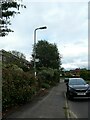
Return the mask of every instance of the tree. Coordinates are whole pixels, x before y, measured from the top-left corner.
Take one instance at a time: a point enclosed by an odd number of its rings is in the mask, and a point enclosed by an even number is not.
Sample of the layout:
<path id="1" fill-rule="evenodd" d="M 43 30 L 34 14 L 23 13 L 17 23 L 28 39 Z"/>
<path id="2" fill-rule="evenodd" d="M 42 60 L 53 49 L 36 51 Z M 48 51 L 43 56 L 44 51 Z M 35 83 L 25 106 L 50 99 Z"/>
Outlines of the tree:
<path id="1" fill-rule="evenodd" d="M 27 8 L 25 7 L 27 6 L 20 4 L 19 5 L 17 1 L 19 0 L 3 0 L 1 1 L 0 2 L 0 36 L 2 37 L 8 35 L 9 32 L 13 32 L 14 31 L 10 29 L 9 26 L 10 24 L 11 26 L 10 18 L 15 16 L 15 14 L 20 14 L 19 9 L 21 7 Z M 16 9 L 17 11 L 18 9 L 18 12 L 14 10 Z M 15 9 L 10 9 L 12 8 L 15 8 Z"/>
<path id="2" fill-rule="evenodd" d="M 37 68 L 42 67 L 50 68 L 54 69 L 58 69 L 59 71 L 61 63 L 61 59 L 60 55 L 58 51 L 58 49 L 56 45 L 57 44 L 52 44 L 44 40 L 45 41 L 42 40 L 40 41 L 36 44 L 36 58 L 40 59 L 39 60 L 39 62 L 37 64 Z"/>
<path id="3" fill-rule="evenodd" d="M 61 72 L 61 76 L 64 76 L 64 68 L 62 66 L 60 70 Z"/>
<path id="4" fill-rule="evenodd" d="M 18 51 L 14 50 L 13 51 L 9 51 L 10 53 L 21 59 L 26 59 L 25 55 L 22 53 Z"/>
<path id="5" fill-rule="evenodd" d="M 90 80 L 90 70 L 88 70 L 85 68 L 83 69 L 81 69 L 80 72 L 80 77 L 81 77 L 86 80 Z"/>

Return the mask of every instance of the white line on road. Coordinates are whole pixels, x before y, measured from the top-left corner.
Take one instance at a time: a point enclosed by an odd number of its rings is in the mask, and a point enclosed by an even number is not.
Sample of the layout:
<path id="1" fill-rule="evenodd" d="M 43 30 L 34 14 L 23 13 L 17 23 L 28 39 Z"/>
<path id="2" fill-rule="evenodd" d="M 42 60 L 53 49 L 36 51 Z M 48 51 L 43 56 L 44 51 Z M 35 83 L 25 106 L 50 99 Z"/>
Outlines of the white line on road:
<path id="1" fill-rule="evenodd" d="M 78 119 L 78 118 L 75 113 L 70 110 L 69 111 L 69 112 L 71 116 L 71 118 L 75 118 Z"/>

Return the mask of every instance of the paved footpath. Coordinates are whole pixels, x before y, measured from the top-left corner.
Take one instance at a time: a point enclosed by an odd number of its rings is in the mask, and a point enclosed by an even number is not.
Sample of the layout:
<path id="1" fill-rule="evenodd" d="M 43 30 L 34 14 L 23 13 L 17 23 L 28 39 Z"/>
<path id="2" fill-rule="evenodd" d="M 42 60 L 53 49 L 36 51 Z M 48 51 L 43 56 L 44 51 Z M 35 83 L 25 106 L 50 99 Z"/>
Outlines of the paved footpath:
<path id="1" fill-rule="evenodd" d="M 8 116 L 7 118 L 65 118 L 65 96 L 64 98 L 65 85 L 64 83 L 60 83 L 60 84 L 54 87 L 50 90 L 48 95 L 44 96 L 43 99 L 41 99 L 37 102 L 33 104 L 31 103 L 28 104 L 23 106 L 20 108 L 15 112 Z"/>

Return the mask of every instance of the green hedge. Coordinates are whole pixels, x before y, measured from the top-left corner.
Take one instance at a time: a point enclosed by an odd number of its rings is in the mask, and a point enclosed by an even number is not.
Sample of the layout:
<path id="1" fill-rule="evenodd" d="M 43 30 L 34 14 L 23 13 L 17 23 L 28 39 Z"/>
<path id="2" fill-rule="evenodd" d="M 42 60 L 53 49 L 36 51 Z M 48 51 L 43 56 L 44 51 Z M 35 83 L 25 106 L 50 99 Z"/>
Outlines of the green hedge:
<path id="1" fill-rule="evenodd" d="M 3 78 L 2 83 L 2 102 L 3 110 L 8 109 L 6 108 L 11 107 L 15 105 L 24 103 L 30 100 L 31 100 L 32 96 L 36 93 L 36 82 L 34 77 L 35 76 L 29 73 L 31 72 L 25 72 L 21 70 L 21 69 L 15 66 L 7 68 L 5 67 L 3 68 L 2 73 Z M 14 68 L 16 67 L 16 69 Z"/>
<path id="2" fill-rule="evenodd" d="M 38 72 L 38 81 L 40 88 L 44 82 L 45 85 L 45 83 L 51 85 L 49 86 L 56 85 L 58 83 L 60 79 L 60 75 L 58 70 L 56 69 L 46 68 L 42 68 L 41 71 Z"/>

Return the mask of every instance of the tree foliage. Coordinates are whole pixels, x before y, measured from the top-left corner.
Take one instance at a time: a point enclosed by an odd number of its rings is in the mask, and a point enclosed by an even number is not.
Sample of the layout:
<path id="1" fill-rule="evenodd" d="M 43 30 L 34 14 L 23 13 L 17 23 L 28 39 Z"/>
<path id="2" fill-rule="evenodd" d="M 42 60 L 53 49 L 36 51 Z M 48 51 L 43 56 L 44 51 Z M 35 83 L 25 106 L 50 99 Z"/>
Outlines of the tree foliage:
<path id="1" fill-rule="evenodd" d="M 59 69 L 61 64 L 61 59 L 60 55 L 58 51 L 58 49 L 56 45 L 57 44 L 52 44 L 44 40 L 45 41 L 42 40 L 40 41 L 36 44 L 36 58 L 40 59 L 39 60 L 39 62 L 37 64 L 37 68 L 42 67 L 50 68 L 55 69 Z"/>
<path id="2" fill-rule="evenodd" d="M 14 50 L 13 51 L 9 51 L 10 53 L 21 59 L 26 59 L 25 55 L 22 53 L 18 51 Z"/>
<path id="3" fill-rule="evenodd" d="M 21 7 L 26 8 L 26 6 L 18 3 L 18 0 L 17 1 L 15 0 L 2 0 L 0 3 L 0 36 L 2 37 L 8 35 L 9 32 L 13 32 L 14 31 L 10 29 L 9 26 L 10 24 L 11 26 L 11 23 L 10 18 L 15 16 L 15 14 L 20 14 L 19 9 Z M 16 9 L 11 9 L 14 8 Z M 16 11 L 17 10 L 19 11 Z"/>
<path id="4" fill-rule="evenodd" d="M 80 77 L 81 77 L 86 80 L 89 80 L 90 82 L 90 70 L 85 69 L 81 69 L 80 72 Z"/>

